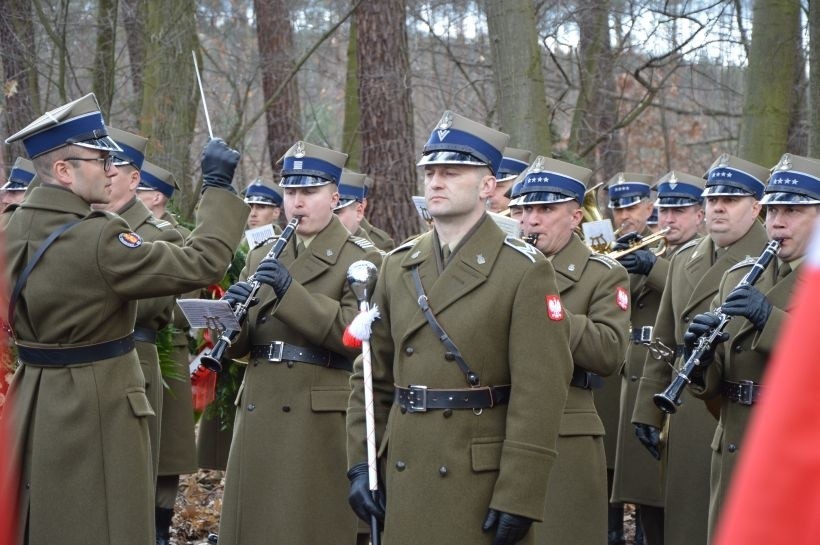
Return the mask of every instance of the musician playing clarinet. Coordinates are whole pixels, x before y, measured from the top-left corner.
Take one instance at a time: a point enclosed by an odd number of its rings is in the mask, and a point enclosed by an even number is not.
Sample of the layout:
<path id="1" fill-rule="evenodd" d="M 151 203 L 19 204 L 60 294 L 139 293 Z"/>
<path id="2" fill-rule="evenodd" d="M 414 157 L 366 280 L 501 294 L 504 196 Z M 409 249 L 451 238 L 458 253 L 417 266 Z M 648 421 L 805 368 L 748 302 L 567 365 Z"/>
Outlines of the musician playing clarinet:
<path id="1" fill-rule="evenodd" d="M 238 398 L 233 440 L 228 461 L 219 539 L 220 545 L 355 543 L 357 523 L 347 501 L 345 414 L 350 391 L 349 382 L 355 351 L 342 345 L 343 331 L 358 312 L 357 300 L 345 276 L 351 263 L 364 259 L 380 265 L 381 255 L 370 241 L 351 236 L 332 211 L 339 198 L 338 183 L 347 154 L 299 141 L 285 154 L 280 185 L 284 192 L 284 210 L 288 220 L 299 217 L 297 230 L 277 258 L 266 257 L 275 241 L 251 250 L 239 282 L 230 287 L 225 297 L 234 306 L 244 303 L 252 290 L 251 277 L 261 284 L 240 333 L 229 351 L 230 358 L 248 355 L 249 362 Z"/>
<path id="2" fill-rule="evenodd" d="M 759 255 L 766 244 L 766 234 L 762 224 L 757 220 L 769 169 L 724 153 L 713 163 L 707 172 L 704 192 L 707 235 L 682 246 L 672 257 L 654 328 L 654 338 L 669 347 L 676 348 L 675 367 L 681 366 L 683 336 L 693 316 L 707 310 L 717 291 L 724 272 L 747 257 Z M 666 361 L 650 357 L 646 358 L 632 418 L 639 440 L 649 449 L 659 451 L 665 503 L 664 524 L 664 545 L 687 545 L 706 542 L 708 521 L 710 445 L 716 422 L 703 403 L 684 392 L 681 406 L 673 417 L 666 416 L 654 405 L 653 396 L 666 389 L 675 374 Z M 666 429 L 666 442 L 660 444 L 660 429 Z"/>
<path id="3" fill-rule="evenodd" d="M 753 257 L 735 265 L 723 276 L 718 293 L 712 303 L 713 310 L 718 304 L 724 314 L 735 317 L 724 331 L 723 342 L 715 351 L 713 360 L 702 361 L 702 367 L 696 369 L 690 389 L 693 394 L 704 399 L 718 399 L 720 406 L 719 424 L 712 442 L 711 469 L 713 475 L 709 507 L 709 531 L 713 533 L 740 449 L 748 421 L 763 389 L 760 383 L 787 312 L 800 265 L 804 257 L 820 203 L 820 161 L 785 153 L 773 171 L 761 202 L 766 211 L 765 227 L 769 239 L 781 241 L 781 246 L 776 262 L 766 269 L 755 285 L 737 286 L 755 261 Z M 693 347 L 700 335 L 708 335 L 720 319 L 714 311 L 695 315 L 684 337 L 685 348 Z"/>

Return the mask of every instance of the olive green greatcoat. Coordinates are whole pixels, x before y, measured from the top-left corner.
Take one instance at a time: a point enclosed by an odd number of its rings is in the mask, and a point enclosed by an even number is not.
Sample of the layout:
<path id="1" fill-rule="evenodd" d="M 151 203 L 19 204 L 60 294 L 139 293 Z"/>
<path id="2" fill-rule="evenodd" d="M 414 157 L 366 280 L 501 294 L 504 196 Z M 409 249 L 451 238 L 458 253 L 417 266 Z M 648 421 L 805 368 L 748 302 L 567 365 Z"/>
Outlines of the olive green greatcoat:
<path id="1" fill-rule="evenodd" d="M 568 343 L 569 319 L 549 320 L 546 297 L 558 295 L 554 271 L 540 252 L 516 239 L 508 238 L 486 215 L 449 258 L 449 264 L 440 272 L 440 253 L 436 234 L 428 231 L 386 256 L 373 296 L 382 318 L 374 323 L 371 342 L 377 434 L 386 475 L 386 514 L 384 542 L 393 545 L 436 543 L 491 544 L 494 532 L 481 532 L 488 508 L 541 520 L 544 514 L 547 485 L 556 456 L 556 442 L 572 368 Z M 428 324 L 418 306 L 411 271 L 416 265 L 432 311 L 484 386 L 512 384 L 510 403 L 479 411 L 461 410 L 403 413 L 393 403 L 394 385 L 422 385 L 436 389 L 464 389 L 468 382 L 456 363 L 445 358 L 447 350 Z M 353 387 L 348 414 L 348 457 L 350 465 L 366 461 L 362 360 L 358 358 L 351 383 Z M 533 544 L 533 534 L 530 530 L 521 544 Z"/>
<path id="2" fill-rule="evenodd" d="M 637 439 L 631 420 L 637 394 L 638 384 L 648 352 L 647 347 L 630 341 L 624 364 L 619 374 L 621 383 L 619 418 L 611 501 L 617 503 L 629 503 L 659 507 L 664 507 L 661 486 L 660 464 Z M 631 321 L 633 330 L 639 330 L 643 326 L 654 326 L 669 267 L 669 260 L 659 257 L 648 275 L 630 274 L 631 298 Z"/>
<path id="3" fill-rule="evenodd" d="M 29 545 L 108 543 L 143 545 L 154 541 L 154 497 L 146 417 L 154 414 L 145 395 L 144 379 L 135 350 L 118 357 L 66 367 L 42 367 L 21 362 L 10 388 L 11 453 L 19 457 L 22 482 L 19 504 L 22 515 L 20 529 L 26 528 L 27 514 Z M 10 218 L 6 231 L 8 273 L 12 284 L 45 238 L 67 221 L 83 220 L 55 241 L 33 270 L 19 300 L 13 322 L 18 343 L 35 347 L 82 346 L 126 337 L 133 329 L 138 299 L 174 293 L 214 281 L 222 275 L 240 238 L 248 206 L 225 190 L 208 189 L 202 198 L 199 215 L 204 219 L 184 248 L 162 243 L 143 243 L 133 248 L 121 243 L 118 236 L 131 230 L 122 218 L 103 212 L 90 212 L 88 204 L 74 193 L 49 184 L 36 188 L 28 199 Z"/>
<path id="4" fill-rule="evenodd" d="M 233 438 L 228 462 L 219 538 L 221 545 L 305 544 L 352 544 L 355 540 L 357 519 L 347 503 L 348 482 L 345 449 L 345 415 L 350 389 L 348 371 L 297 362 L 272 363 L 260 358 L 250 358 L 239 396 Z M 263 285 L 259 292 L 259 304 L 253 307 L 231 355 L 236 356 L 247 353 L 250 346 L 282 341 L 295 345 L 321 347 L 353 360 L 357 352 L 342 345 L 343 332 L 358 312 L 358 302 L 347 281 L 347 270 L 353 262 L 364 259 L 379 265 L 382 258 L 372 243 L 351 236 L 334 215 L 329 225 L 314 238 L 307 249 L 295 258 L 296 237 L 292 238 L 279 258 L 292 274 L 292 282 L 281 301 L 276 301 L 272 288 Z M 254 272 L 272 245 L 267 244 L 250 252 L 242 279 Z"/>
<path id="5" fill-rule="evenodd" d="M 152 464 L 154 476 L 157 476 L 160 454 L 160 424 L 162 419 L 164 390 L 162 380 L 156 343 L 137 340 L 135 345 L 145 379 L 146 395 L 155 414 L 147 418 L 152 454 Z M 163 241 L 180 246 L 184 243 L 183 237 L 169 222 L 155 218 L 149 209 L 136 196 L 117 213 L 143 240 L 148 242 Z M 176 296 L 174 295 L 143 299 L 138 301 L 135 327 L 146 329 L 155 332 L 167 326 L 172 319 Z"/>
<path id="6" fill-rule="evenodd" d="M 224 471 L 226 469 L 233 433 L 233 423 L 235 419 L 230 421 L 230 425 L 225 425 L 219 415 L 214 411 L 206 409 L 202 414 L 199 420 L 196 438 L 196 462 L 198 468 Z M 229 381 L 236 380 L 227 373 L 238 373 L 236 381 L 241 381 L 245 371 L 245 363 L 225 359 L 223 363 L 223 369 L 217 377 L 217 391 L 219 387 L 219 381 Z M 232 417 L 235 413 L 235 406 L 231 405 L 228 409 L 234 409 L 229 411 Z M 240 366 L 239 370 L 235 366 Z"/>
<path id="7" fill-rule="evenodd" d="M 533 526 L 536 545 L 605 545 L 607 541 L 607 478 L 603 439 L 604 427 L 597 413 L 592 390 L 570 386 L 556 445 L 559 454 L 548 484 L 544 522 Z M 609 376 L 621 366 L 629 335 L 629 307 L 626 299 L 629 287 L 628 273 L 617 261 L 593 253 L 574 233 L 570 242 L 551 259 L 562 302 L 570 322 L 570 348 L 575 366 L 602 376 Z M 618 302 L 619 290 L 622 296 L 620 307 Z"/>
<path id="8" fill-rule="evenodd" d="M 367 234 L 366 238 L 372 241 L 376 247 L 383 251 L 388 252 L 395 248 L 395 242 L 386 232 L 374 226 L 364 217 L 359 225 Z"/>
<path id="9" fill-rule="evenodd" d="M 692 392 L 699 397 L 710 398 L 720 396 L 720 418 L 712 442 L 711 473 L 712 477 L 709 513 L 709 532 L 712 536 L 738 457 L 749 420 L 755 409 L 755 405 L 743 405 L 721 396 L 723 380 L 729 380 L 734 382 L 749 381 L 760 384 L 790 305 L 791 295 L 795 289 L 798 267 L 781 280 L 777 280 L 777 263 L 773 261 L 755 285 L 774 307 L 763 330 L 759 331 L 744 317 L 733 317 L 725 330 L 731 335 L 727 342 L 719 346 L 713 363 L 705 374 L 705 387 L 692 386 Z M 754 263 L 753 258 L 733 268 L 724 275 L 718 294 L 711 304 L 713 308 L 721 303 L 749 271 Z"/>
<path id="10" fill-rule="evenodd" d="M 664 533 L 665 545 L 692 544 L 707 543 L 707 533 L 711 450 L 710 445 L 717 424 L 704 403 L 685 391 L 682 396 L 683 403 L 675 414 L 665 418 L 652 400 L 653 395 L 664 390 L 671 381 L 673 372 L 665 362 L 646 358 L 643 375 L 640 380 L 633 421 L 664 428 L 666 423 L 666 437 L 661 460 L 665 508 Z M 685 245 L 672 257 L 665 290 L 662 297 L 654 332 L 656 338 L 671 347 L 682 344 L 683 336 L 692 317 L 707 310 L 718 290 L 721 277 L 728 269 L 748 256 L 757 256 L 766 245 L 767 239 L 763 226 L 756 221 L 747 233 L 728 248 L 720 251 L 718 258 L 714 257 L 715 246 L 709 236 Z M 684 363 L 680 357 L 677 362 L 678 367 Z"/>
<path id="11" fill-rule="evenodd" d="M 189 365 L 188 322 L 180 308 L 174 307 L 173 312 L 172 358 L 175 364 L 173 373 L 182 379 L 166 379 L 167 388 L 163 388 L 162 411 L 160 422 L 160 445 L 158 475 L 179 475 L 197 471 L 195 440 L 195 427 Z M 177 223 L 173 216 L 166 213 L 162 218 L 171 224 L 181 235 L 183 239 L 190 235 L 190 231 Z M 197 297 L 201 291 L 197 290 L 179 297 L 184 298 Z"/>

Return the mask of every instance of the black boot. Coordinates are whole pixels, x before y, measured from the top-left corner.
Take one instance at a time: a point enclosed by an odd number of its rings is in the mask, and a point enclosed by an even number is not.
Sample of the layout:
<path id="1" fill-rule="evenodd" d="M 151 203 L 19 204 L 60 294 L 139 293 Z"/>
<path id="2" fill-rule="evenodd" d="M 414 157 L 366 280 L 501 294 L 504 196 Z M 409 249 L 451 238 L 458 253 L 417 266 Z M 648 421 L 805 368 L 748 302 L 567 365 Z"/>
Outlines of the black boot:
<path id="1" fill-rule="evenodd" d="M 173 514 L 173 509 L 155 507 L 156 539 L 156 545 L 170 545 L 170 530 Z"/>
<path id="2" fill-rule="evenodd" d="M 610 503 L 608 507 L 608 545 L 626 545 L 624 534 L 624 509 L 623 504 L 619 503 L 616 504 Z"/>

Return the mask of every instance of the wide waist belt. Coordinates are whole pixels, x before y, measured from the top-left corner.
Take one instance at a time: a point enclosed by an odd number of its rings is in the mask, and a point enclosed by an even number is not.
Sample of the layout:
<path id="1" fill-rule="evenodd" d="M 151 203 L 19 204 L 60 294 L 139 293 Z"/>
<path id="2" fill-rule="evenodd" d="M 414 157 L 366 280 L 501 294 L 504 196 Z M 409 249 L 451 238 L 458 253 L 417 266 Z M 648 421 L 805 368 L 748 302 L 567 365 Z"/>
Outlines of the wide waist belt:
<path id="1" fill-rule="evenodd" d="M 603 379 L 596 374 L 585 370 L 577 366 L 574 366 L 573 373 L 570 383 L 571 386 L 583 389 L 598 389 L 603 387 Z"/>
<path id="2" fill-rule="evenodd" d="M 145 342 L 153 344 L 156 344 L 157 336 L 157 331 L 153 329 L 140 327 L 134 327 L 134 340 L 136 341 Z"/>
<path id="3" fill-rule="evenodd" d="M 722 385 L 723 389 L 723 395 L 732 401 L 742 405 L 752 405 L 757 402 L 761 392 L 762 386 L 751 381 L 746 380 L 738 382 L 723 381 Z"/>
<path id="4" fill-rule="evenodd" d="M 251 358 L 263 359 L 269 362 L 295 362 L 304 363 L 341 370 L 352 371 L 352 363 L 344 357 L 325 349 L 298 346 L 279 341 L 266 345 L 252 345 L 250 352 Z"/>
<path id="5" fill-rule="evenodd" d="M 478 409 L 491 408 L 495 406 L 508 403 L 510 395 L 510 385 L 481 387 L 473 388 L 448 390 L 440 389 L 430 389 L 425 386 L 414 385 L 407 387 L 395 386 L 394 401 L 404 412 L 425 412 L 430 409 Z"/>
<path id="6" fill-rule="evenodd" d="M 21 363 L 43 366 L 67 366 L 103 360 L 120 356 L 126 354 L 134 349 L 134 336 L 130 334 L 120 339 L 82 347 L 60 348 L 39 348 L 29 347 L 17 344 L 17 353 Z"/>

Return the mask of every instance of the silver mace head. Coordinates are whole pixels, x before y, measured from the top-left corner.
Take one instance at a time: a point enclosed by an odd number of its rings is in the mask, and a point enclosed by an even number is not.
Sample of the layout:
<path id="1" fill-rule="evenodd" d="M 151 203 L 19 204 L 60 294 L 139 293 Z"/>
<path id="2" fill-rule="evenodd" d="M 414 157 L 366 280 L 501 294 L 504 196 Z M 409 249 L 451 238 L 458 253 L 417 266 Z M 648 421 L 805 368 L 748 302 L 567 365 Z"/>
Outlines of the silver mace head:
<path id="1" fill-rule="evenodd" d="M 368 302 L 372 296 L 378 274 L 378 268 L 371 262 L 364 260 L 360 260 L 351 264 L 347 271 L 347 280 L 356 297 L 359 302 Z"/>

